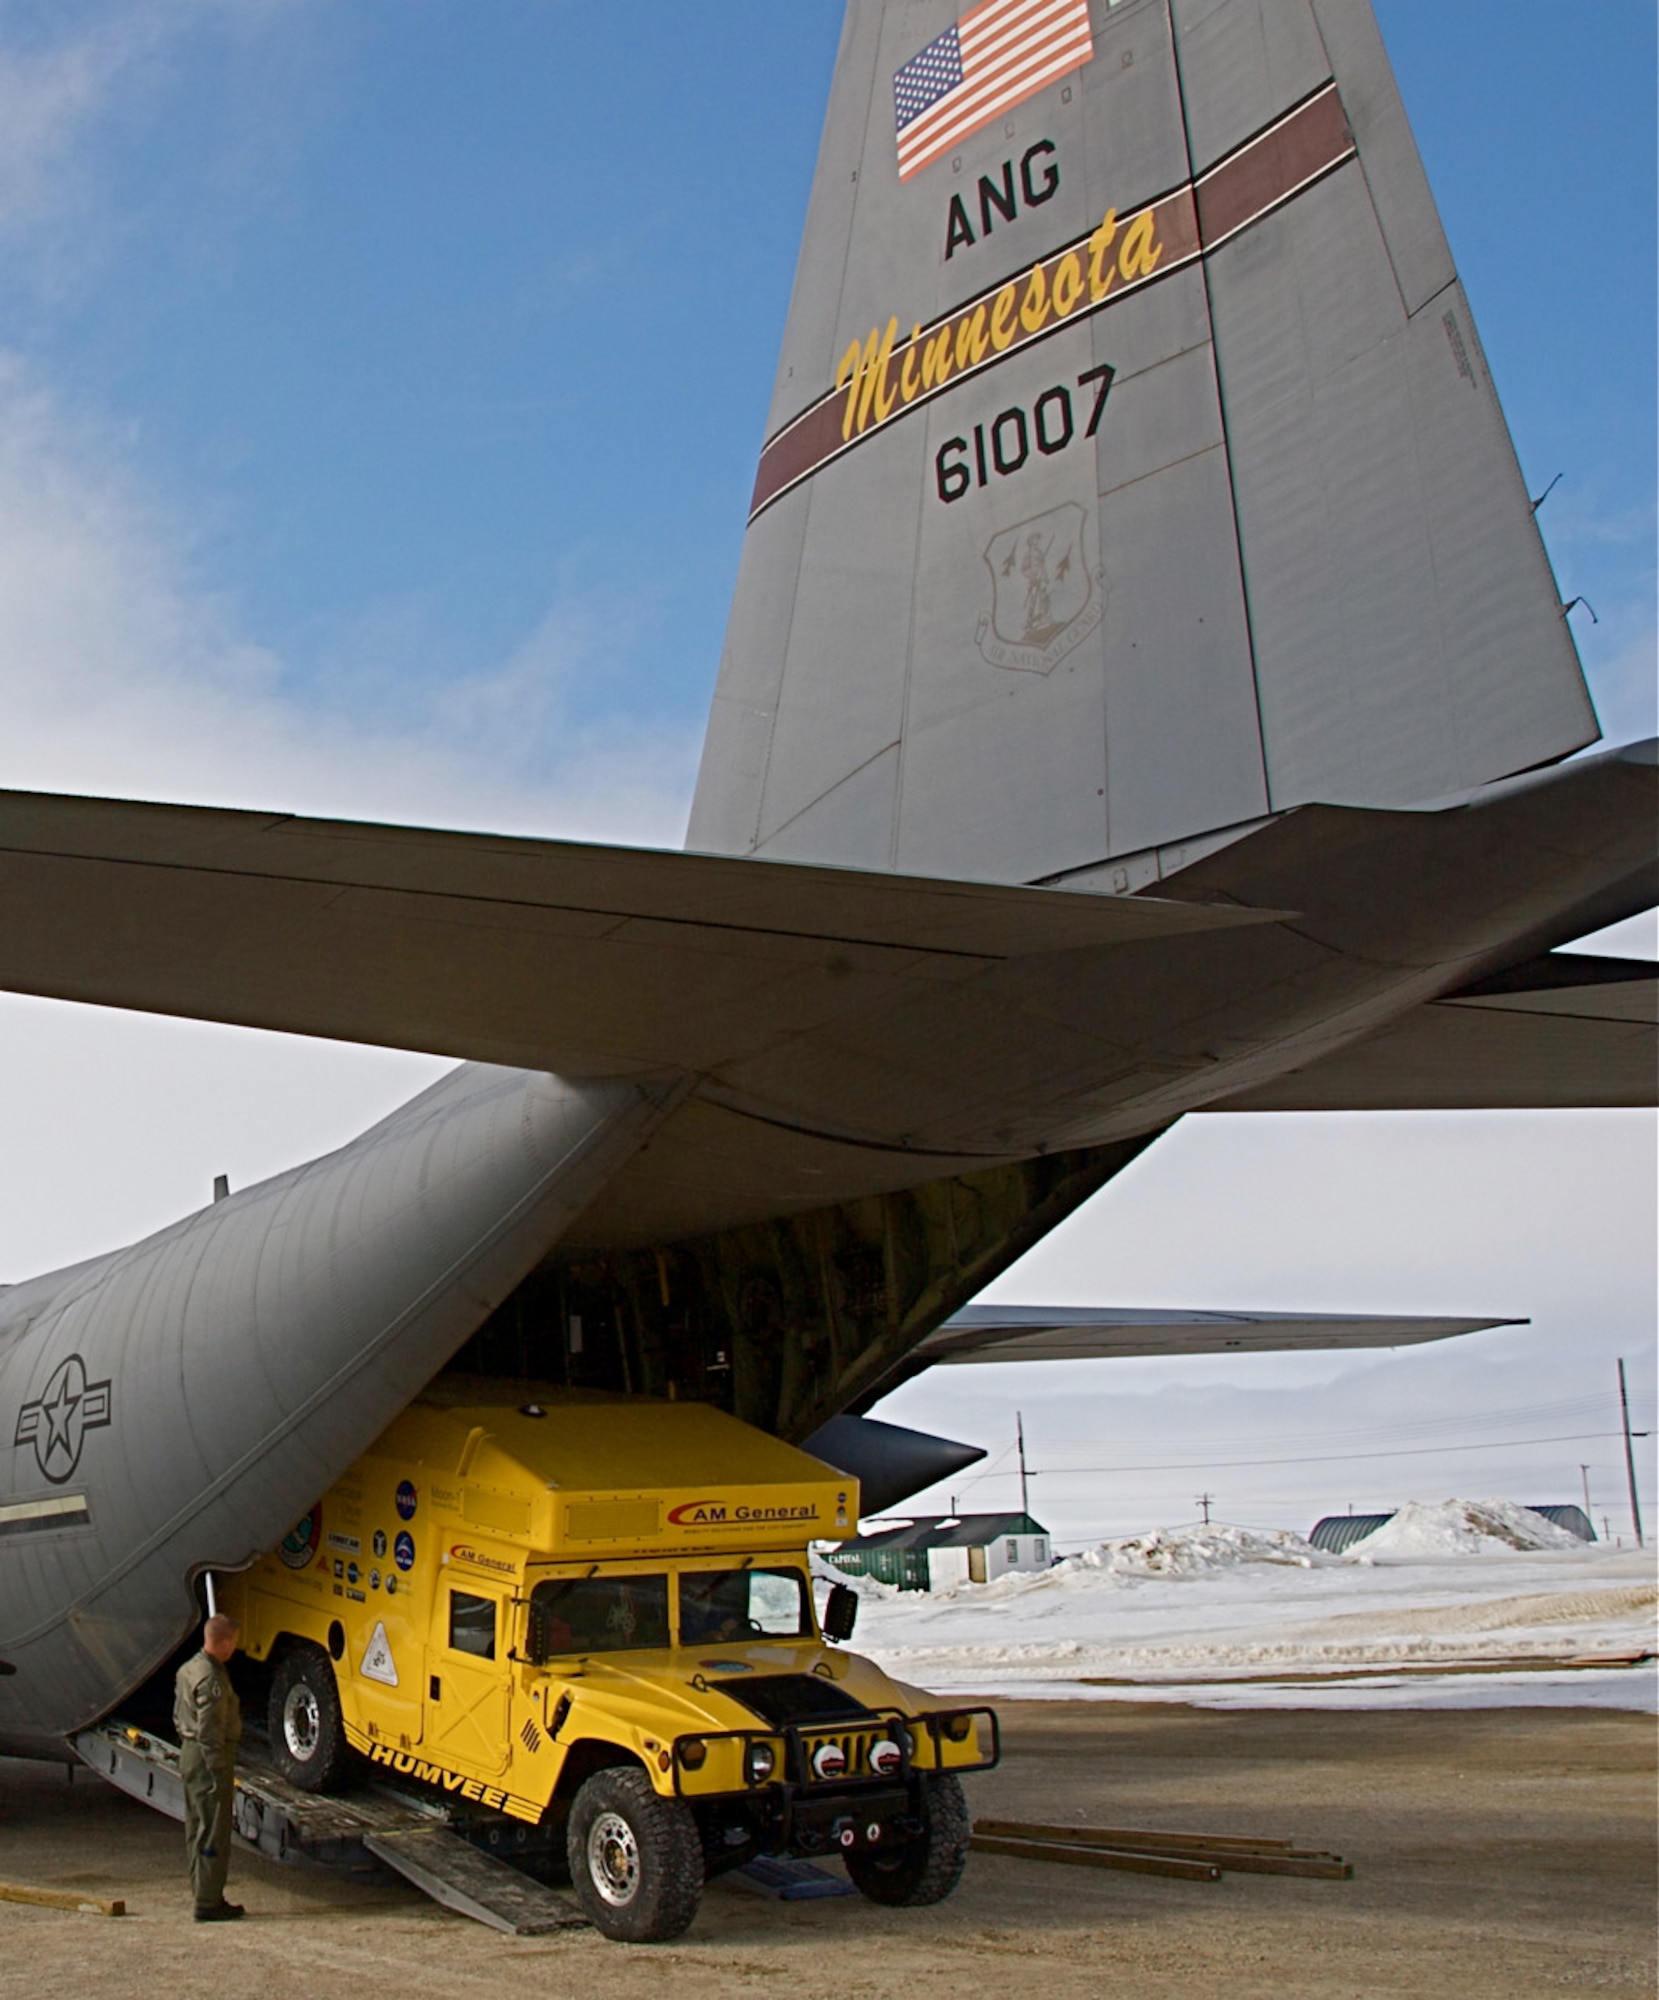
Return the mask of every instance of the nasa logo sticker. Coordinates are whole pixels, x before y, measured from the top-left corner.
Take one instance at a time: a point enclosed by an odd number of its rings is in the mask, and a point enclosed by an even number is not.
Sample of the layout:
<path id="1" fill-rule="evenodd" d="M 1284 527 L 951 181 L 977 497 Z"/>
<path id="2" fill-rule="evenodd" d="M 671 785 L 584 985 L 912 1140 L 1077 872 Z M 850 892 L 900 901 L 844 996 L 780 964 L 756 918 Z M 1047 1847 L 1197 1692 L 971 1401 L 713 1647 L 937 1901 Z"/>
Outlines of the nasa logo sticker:
<path id="1" fill-rule="evenodd" d="M 398 1485 L 395 1496 L 395 1506 L 399 1518 L 405 1521 L 411 1520 L 417 1511 L 418 1499 L 416 1487 L 409 1479 L 403 1479 Z"/>
<path id="2" fill-rule="evenodd" d="M 279 1545 L 278 1554 L 283 1564 L 291 1569 L 300 1570 L 307 1568 L 318 1554 L 322 1540 L 322 1512 L 320 1503 L 311 1508 L 290 1530 Z"/>
<path id="3" fill-rule="evenodd" d="M 394 1545 L 394 1558 L 398 1569 L 406 1572 L 413 1567 L 416 1557 L 415 1545 L 412 1536 L 405 1530 L 397 1535 Z"/>

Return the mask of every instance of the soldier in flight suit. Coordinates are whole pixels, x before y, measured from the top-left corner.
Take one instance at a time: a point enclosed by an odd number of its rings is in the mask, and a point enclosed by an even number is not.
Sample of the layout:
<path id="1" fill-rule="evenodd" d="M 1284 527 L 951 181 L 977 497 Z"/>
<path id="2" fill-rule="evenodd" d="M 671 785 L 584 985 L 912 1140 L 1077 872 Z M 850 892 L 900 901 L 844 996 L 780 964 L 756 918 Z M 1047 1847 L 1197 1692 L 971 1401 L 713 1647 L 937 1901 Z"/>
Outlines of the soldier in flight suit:
<path id="1" fill-rule="evenodd" d="M 196 1922 L 240 1919 L 244 1908 L 223 1898 L 230 1856 L 235 1755 L 241 1732 L 240 1706 L 225 1667 L 235 1651 L 240 1628 L 236 1619 L 216 1613 L 203 1626 L 202 1649 L 185 1662 L 176 1675 L 174 1720 L 180 1743 L 180 1774 L 184 1791 L 187 1862 L 194 1895 Z"/>

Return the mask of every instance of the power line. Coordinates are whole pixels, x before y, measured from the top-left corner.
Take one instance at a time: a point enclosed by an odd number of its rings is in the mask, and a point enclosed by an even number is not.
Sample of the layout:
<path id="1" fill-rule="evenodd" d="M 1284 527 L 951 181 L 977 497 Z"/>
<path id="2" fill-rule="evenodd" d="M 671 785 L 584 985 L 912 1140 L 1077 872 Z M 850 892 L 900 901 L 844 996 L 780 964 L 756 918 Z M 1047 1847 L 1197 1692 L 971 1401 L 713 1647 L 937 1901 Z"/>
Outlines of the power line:
<path id="1" fill-rule="evenodd" d="M 1365 1427 L 1334 1434 L 1330 1430 L 1271 1434 L 1262 1443 L 1295 1443 L 1314 1439 L 1342 1441 L 1340 1449 L 1311 1454 L 1274 1455 L 1240 1460 L 1142 1461 L 1128 1456 L 1114 1465 L 1067 1465 L 1059 1460 L 1067 1446 L 1045 1448 L 1044 1456 L 1052 1461 L 1043 1468 L 1049 1478 L 1197 1471 L 1207 1474 L 1214 1469 L 1253 1469 L 1433 1455 L 1465 1454 L 1567 1442 L 1607 1440 L 1621 1437 L 1622 1431 L 1553 1434 L 1523 1439 L 1461 1439 L 1454 1443 L 1410 1445 L 1403 1443 L 1382 1449 L 1356 1450 L 1353 1445 L 1374 1439 L 1442 1436 L 1469 1420 L 1464 1415 Z M 1485 1425 L 1507 1425 L 1550 1416 L 1602 1414 L 1612 1399 L 1605 1393 L 1480 1413 Z M 958 1484 L 959 1495 L 988 1480 L 1011 1477 L 1014 1469 L 1005 1463 L 1018 1452 L 1018 1439 L 997 1450 L 990 1460 Z M 1241 1443 L 1235 1436 L 1212 1440 L 1223 1448 Z M 1111 1439 L 1095 1439 L 1093 1450 L 1112 1449 Z M 1213 1441 L 1189 1436 L 1182 1440 L 1190 1446 Z M 1088 1449 L 1080 1442 L 1069 1449 Z"/>
<path id="2" fill-rule="evenodd" d="M 1504 1410 L 1478 1412 L 1479 1421 L 1486 1427 L 1512 1425 L 1551 1418 L 1568 1419 L 1612 1414 L 1610 1397 L 1600 1394 Z M 1334 1434 L 1355 1442 L 1440 1436 L 1469 1423 L 1469 1414 L 1432 1418 L 1409 1419 L 1393 1424 L 1362 1426 Z M 1317 1430 L 1267 1433 L 1257 1441 L 1264 1445 L 1292 1444 L 1333 1438 L 1329 1426 Z M 1070 1443 L 1050 1441 L 1045 1457 L 1067 1450 L 1112 1448 L 1110 1437 Z M 1191 1445 L 1217 1444 L 1230 1445 L 1237 1443 L 1237 1431 L 1223 1436 L 1185 1435 L 1184 1441 Z"/>
<path id="3" fill-rule="evenodd" d="M 1494 1421 L 1513 1421 L 1606 1407 L 1613 1399 L 1612 1393 L 1592 1392 L 1568 1398 L 1555 1398 L 1532 1404 L 1480 1410 L 1477 1414 Z M 1390 1429 L 1452 1424 L 1467 1420 L 1468 1412 L 1433 1416 L 1402 1417 L 1394 1422 L 1358 1427 L 1364 1429 Z M 1279 1434 L 1289 1437 L 1300 1436 L 1308 1433 L 1299 1431 Z"/>
<path id="4" fill-rule="evenodd" d="M 960 1482 L 957 1487 L 957 1494 L 965 1493 L 988 1478 L 1003 1476 L 1001 1470 L 1003 1462 L 1014 1451 L 1014 1445 L 1009 1443 L 976 1472 Z"/>
<path id="5" fill-rule="evenodd" d="M 1378 1459 L 1524 1448 L 1553 1442 L 1571 1442 L 1622 1436 L 1622 1432 L 1595 1432 L 1531 1439 L 1472 1441 L 1447 1445 L 1408 1447 L 1391 1450 L 1358 1453 L 1343 1451 L 1304 1456 L 1225 1461 L 1212 1459 L 1178 1462 L 1140 1462 L 1101 1466 L 1047 1468 L 1049 1478 L 1109 1474 L 1136 1475 L 1147 1472 L 1186 1471 L 1343 1462 L 1360 1459 Z M 989 1476 L 990 1468 L 979 1476 Z"/>

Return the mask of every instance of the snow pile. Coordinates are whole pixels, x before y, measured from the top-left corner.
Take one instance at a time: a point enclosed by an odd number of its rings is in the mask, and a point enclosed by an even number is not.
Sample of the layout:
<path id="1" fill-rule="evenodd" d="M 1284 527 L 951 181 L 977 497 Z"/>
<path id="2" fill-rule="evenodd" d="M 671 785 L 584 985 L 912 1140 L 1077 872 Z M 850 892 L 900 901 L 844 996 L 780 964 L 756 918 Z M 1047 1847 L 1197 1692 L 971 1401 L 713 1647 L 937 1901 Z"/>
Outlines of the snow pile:
<path id="1" fill-rule="evenodd" d="M 1175 1530 L 1156 1529 L 1142 1535 L 1109 1541 L 1057 1565 L 1059 1571 L 1102 1570 L 1119 1577 L 1192 1577 L 1246 1564 L 1265 1563 L 1310 1568 L 1333 1560 L 1292 1530 L 1263 1531 L 1214 1523 Z"/>
<path id="2" fill-rule="evenodd" d="M 1659 1698 L 1652 1664 L 1656 1591 L 1649 1553 L 1581 1544 L 1525 1550 L 1487 1534 L 1480 1549 L 1367 1562 L 1350 1557 L 1298 1562 L 1293 1536 L 1257 1560 L 1226 1553 L 1231 1536 L 1222 1538 L 1222 1559 L 1198 1570 L 1114 1569 L 1147 1553 L 1114 1543 L 1050 1569 L 938 1594 L 899 1593 L 865 1604 L 855 1645 L 903 1681 L 946 1695 L 1185 1700 L 1220 1706 L 1490 1705 L 1587 1702 L 1651 1709 Z M 1184 1536 L 1156 1538 L 1155 1557 L 1162 1564 Z M 1486 1527 L 1501 1518 L 1480 1508 Z"/>
<path id="3" fill-rule="evenodd" d="M 1347 1560 L 1367 1563 L 1380 1559 L 1393 1561 L 1500 1554 L 1504 1551 L 1576 1550 L 1586 1547 L 1578 1538 L 1523 1505 L 1503 1500 L 1452 1500 L 1435 1505 L 1407 1501 L 1388 1523 L 1357 1544 L 1348 1553 Z"/>

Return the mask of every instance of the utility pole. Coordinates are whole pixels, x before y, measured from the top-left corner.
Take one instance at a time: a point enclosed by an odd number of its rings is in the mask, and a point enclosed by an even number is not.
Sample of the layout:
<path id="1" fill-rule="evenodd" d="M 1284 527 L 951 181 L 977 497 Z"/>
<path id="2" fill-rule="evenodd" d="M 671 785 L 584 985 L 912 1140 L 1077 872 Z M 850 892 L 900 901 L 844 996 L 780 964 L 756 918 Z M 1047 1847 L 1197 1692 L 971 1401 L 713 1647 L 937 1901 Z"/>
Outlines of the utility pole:
<path id="1" fill-rule="evenodd" d="M 1017 1443 L 1022 1513 L 1029 1516 L 1028 1472 L 1023 1429 L 1023 1413 L 1016 1411 Z"/>
<path id="2" fill-rule="evenodd" d="M 1581 1474 L 1584 1512 L 1587 1520 L 1591 1521 L 1593 1530 L 1593 1521 L 1587 1475 L 1589 1470 L 1587 1464 L 1581 1462 L 1579 1467 Z"/>
<path id="3" fill-rule="evenodd" d="M 1617 1362 L 1624 1443 L 1631 1515 L 1637 1546 L 1645 1546 L 1639 1506 L 1629 1413 L 1624 1360 L 1621 1356 Z"/>
<path id="4" fill-rule="evenodd" d="M 1208 1526 L 1210 1519 L 1210 1514 L 1209 1510 L 1214 1496 L 1206 1492 L 1197 1497 L 1196 1504 L 1201 1505 L 1203 1524 Z"/>

